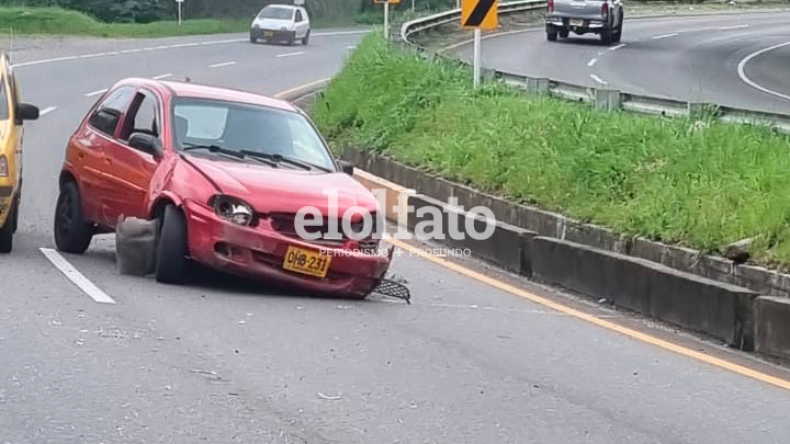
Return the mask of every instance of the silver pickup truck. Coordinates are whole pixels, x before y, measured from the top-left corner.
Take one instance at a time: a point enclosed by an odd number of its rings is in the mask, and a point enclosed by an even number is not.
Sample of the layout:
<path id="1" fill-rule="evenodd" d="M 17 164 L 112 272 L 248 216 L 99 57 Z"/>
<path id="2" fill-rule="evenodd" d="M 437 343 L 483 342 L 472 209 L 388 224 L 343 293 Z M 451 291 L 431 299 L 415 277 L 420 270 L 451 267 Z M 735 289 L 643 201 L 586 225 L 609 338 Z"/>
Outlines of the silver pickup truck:
<path id="1" fill-rule="evenodd" d="M 556 41 L 558 37 L 567 38 L 571 31 L 579 35 L 590 33 L 599 34 L 602 42 L 606 44 L 617 43 L 621 41 L 624 14 L 622 0 L 548 0 L 546 18 L 546 33 L 548 41 Z"/>

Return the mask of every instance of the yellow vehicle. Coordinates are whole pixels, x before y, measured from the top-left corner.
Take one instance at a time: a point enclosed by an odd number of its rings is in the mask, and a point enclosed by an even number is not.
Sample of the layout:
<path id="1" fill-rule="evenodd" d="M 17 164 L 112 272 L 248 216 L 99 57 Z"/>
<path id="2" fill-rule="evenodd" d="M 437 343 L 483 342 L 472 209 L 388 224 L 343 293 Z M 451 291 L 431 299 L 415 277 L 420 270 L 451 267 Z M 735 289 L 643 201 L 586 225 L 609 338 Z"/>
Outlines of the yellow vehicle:
<path id="1" fill-rule="evenodd" d="M 25 120 L 34 120 L 38 118 L 39 112 L 38 107 L 20 102 L 19 88 L 16 82 L 10 61 L 5 54 L 0 53 L 0 253 L 7 253 L 12 250 L 13 242 L 13 236 L 17 229 L 19 206 L 21 197 L 22 149 L 23 130 L 22 125 Z"/>

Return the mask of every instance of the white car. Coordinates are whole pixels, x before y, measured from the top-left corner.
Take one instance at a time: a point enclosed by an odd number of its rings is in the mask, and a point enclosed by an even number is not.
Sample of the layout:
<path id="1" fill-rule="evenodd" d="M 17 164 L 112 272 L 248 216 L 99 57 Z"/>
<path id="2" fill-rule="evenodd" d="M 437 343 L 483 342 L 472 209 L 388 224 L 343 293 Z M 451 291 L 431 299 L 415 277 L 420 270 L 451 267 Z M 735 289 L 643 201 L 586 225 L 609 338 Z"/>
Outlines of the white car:
<path id="1" fill-rule="evenodd" d="M 298 39 L 304 46 L 309 43 L 311 29 L 310 20 L 304 7 L 285 5 L 270 5 L 263 8 L 253 21 L 250 30 L 250 43 L 257 43 L 260 39 L 266 42 L 279 41 L 284 41 L 292 46 Z"/>

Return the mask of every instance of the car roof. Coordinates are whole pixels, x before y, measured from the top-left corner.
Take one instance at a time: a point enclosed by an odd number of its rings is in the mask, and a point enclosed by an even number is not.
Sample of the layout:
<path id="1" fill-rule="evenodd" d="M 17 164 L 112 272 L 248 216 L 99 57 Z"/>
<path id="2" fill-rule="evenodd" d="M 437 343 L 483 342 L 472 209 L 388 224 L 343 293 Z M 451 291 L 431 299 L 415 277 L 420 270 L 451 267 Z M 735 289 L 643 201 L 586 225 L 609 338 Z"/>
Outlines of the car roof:
<path id="1" fill-rule="evenodd" d="M 146 86 L 152 89 L 165 90 L 173 97 L 186 98 L 196 98 L 214 100 L 220 100 L 262 106 L 273 108 L 285 111 L 298 112 L 297 108 L 289 102 L 249 92 L 233 89 L 199 84 L 189 82 L 171 81 L 131 78 L 118 83 L 118 86 L 125 84 L 130 84 L 136 86 Z"/>
<path id="2" fill-rule="evenodd" d="M 293 5 L 281 4 L 272 4 L 268 5 L 261 9 L 272 8 L 278 8 L 297 9 L 301 9 L 301 7 Z"/>

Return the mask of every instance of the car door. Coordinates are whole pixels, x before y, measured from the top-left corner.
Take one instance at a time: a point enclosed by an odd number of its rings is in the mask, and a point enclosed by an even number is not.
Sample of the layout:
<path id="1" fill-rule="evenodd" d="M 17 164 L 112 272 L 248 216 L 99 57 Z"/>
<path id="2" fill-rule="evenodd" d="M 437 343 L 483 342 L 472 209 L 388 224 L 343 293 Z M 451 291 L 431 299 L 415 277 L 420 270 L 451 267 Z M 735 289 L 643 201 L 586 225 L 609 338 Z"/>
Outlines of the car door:
<path id="1" fill-rule="evenodd" d="M 0 55 L 0 173 L 0 215 L 4 216 L 0 222 L 0 228 L 4 223 L 5 216 L 11 207 L 11 198 L 15 190 L 17 173 L 15 163 L 15 156 L 16 156 L 13 138 L 13 128 L 10 93 L 7 80 L 5 58 Z"/>
<path id="2" fill-rule="evenodd" d="M 72 138 L 69 155 L 69 161 L 74 167 L 79 181 L 82 204 L 85 219 L 107 226 L 114 226 L 113 222 L 106 217 L 106 213 L 102 203 L 106 194 L 112 192 L 111 185 L 106 179 L 106 166 L 104 152 L 113 144 L 122 117 L 130 103 L 135 91 L 134 87 L 128 86 L 123 86 L 107 94 L 95 108 L 89 117 L 86 125 Z"/>
<path id="3" fill-rule="evenodd" d="M 147 200 L 150 181 L 158 165 L 158 161 L 153 155 L 131 147 L 128 143 L 129 137 L 137 131 L 161 138 L 160 125 L 162 113 L 161 102 L 152 91 L 145 89 L 138 89 L 120 126 L 116 141 L 108 146 L 105 152 L 105 162 L 107 169 L 108 180 L 113 184 L 112 189 L 103 197 L 106 216 L 117 222 L 118 216 L 143 218 L 147 218 Z"/>
<path id="4" fill-rule="evenodd" d="M 300 8 L 296 9 L 295 22 L 297 33 L 297 38 L 304 38 L 309 30 L 309 21 L 307 20 L 306 13 Z"/>

